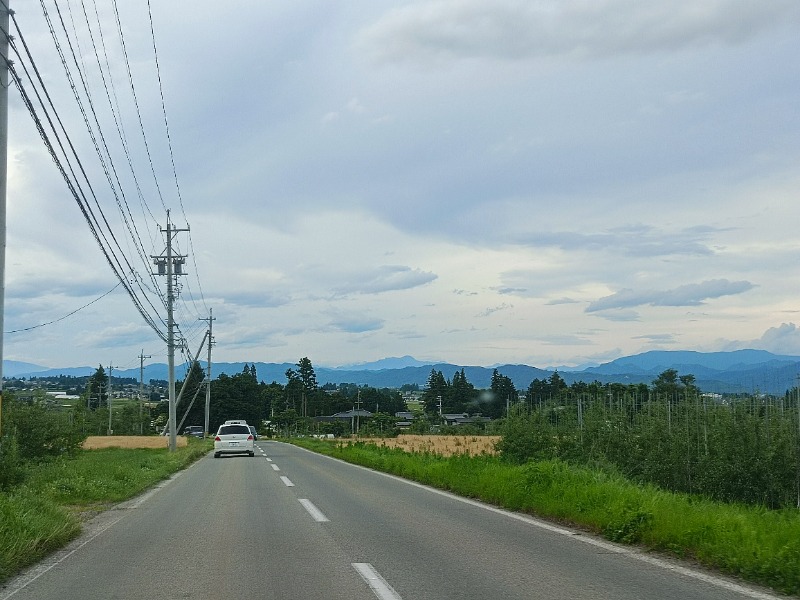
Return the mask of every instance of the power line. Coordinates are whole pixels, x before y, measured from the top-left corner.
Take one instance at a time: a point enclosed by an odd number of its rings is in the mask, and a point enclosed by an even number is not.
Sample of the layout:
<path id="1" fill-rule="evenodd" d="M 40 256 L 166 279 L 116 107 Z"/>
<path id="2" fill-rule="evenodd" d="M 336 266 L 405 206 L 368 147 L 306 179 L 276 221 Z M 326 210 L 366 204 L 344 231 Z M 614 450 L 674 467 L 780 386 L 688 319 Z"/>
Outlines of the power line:
<path id="1" fill-rule="evenodd" d="M 9 334 L 29 331 L 50 325 L 62 321 L 97 302 L 110 294 L 120 286 L 123 282 L 119 282 L 112 288 L 100 296 L 79 308 L 72 311 L 63 316 L 51 321 L 33 326 L 23 328 L 4 332 L 5 334 Z"/>
<path id="2" fill-rule="evenodd" d="M 13 40 L 9 38 L 9 43 L 17 56 L 30 82 L 51 130 L 69 168 L 72 178 L 67 172 L 28 94 L 22 81 L 13 65 L 7 61 L 9 70 L 18 89 L 43 141 L 89 225 L 91 231 L 113 271 L 125 288 L 140 313 L 158 334 L 162 335 L 153 318 L 148 313 L 128 281 L 122 276 L 122 272 L 136 272 L 124 254 L 102 210 L 90 181 L 76 150 L 57 112 L 17 22 L 16 18 L 12 15 L 16 29 L 38 81 L 53 113 L 52 117 L 21 54 Z M 100 222 L 91 207 L 78 181 L 65 147 L 52 118 L 57 121 L 80 171 L 89 189 L 105 225 L 125 261 L 127 268 L 123 267 L 122 263 L 110 243 Z M 76 92 L 74 83 L 68 73 L 71 85 Z M 81 109 L 86 123 L 86 113 Z M 59 50 L 64 65 L 63 53 Z M 147 300 L 156 313 L 155 307 Z"/>

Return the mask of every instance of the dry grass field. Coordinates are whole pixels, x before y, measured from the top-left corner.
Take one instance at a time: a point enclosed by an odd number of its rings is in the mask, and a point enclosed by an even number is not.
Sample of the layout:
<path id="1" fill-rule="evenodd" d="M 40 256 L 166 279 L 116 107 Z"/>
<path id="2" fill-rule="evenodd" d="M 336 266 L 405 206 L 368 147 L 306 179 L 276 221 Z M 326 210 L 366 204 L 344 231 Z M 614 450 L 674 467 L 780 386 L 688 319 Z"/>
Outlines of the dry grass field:
<path id="1" fill-rule="evenodd" d="M 119 448 L 167 448 L 169 444 L 169 438 L 166 436 L 90 436 L 83 442 L 83 449 L 98 449 L 114 447 Z M 187 439 L 183 436 L 177 436 L 177 447 L 183 447 L 187 445 Z"/>
<path id="2" fill-rule="evenodd" d="M 382 447 L 397 448 L 410 452 L 429 452 L 445 456 L 450 456 L 456 454 L 467 454 L 472 456 L 484 454 L 497 455 L 495 444 L 500 440 L 500 436 L 477 436 L 437 435 L 407 435 L 403 434 L 395 438 L 365 438 L 358 440 Z"/>

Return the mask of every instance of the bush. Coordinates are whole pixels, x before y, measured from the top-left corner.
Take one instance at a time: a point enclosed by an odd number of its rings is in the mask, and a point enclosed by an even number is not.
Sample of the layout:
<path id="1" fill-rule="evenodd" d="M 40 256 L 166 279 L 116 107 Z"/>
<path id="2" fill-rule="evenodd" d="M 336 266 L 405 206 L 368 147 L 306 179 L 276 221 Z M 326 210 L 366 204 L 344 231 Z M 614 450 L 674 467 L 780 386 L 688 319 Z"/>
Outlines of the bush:
<path id="1" fill-rule="evenodd" d="M 23 480 L 24 474 L 22 463 L 20 460 L 17 443 L 15 437 L 11 435 L 7 435 L 0 438 L 0 490 L 5 490 L 19 483 Z"/>
<path id="2" fill-rule="evenodd" d="M 85 436 L 75 424 L 75 413 L 54 410 L 37 403 L 26 404 L 11 403 L 3 426 L 16 440 L 19 458 L 24 461 L 37 461 L 44 458 L 75 454 L 80 448 Z"/>

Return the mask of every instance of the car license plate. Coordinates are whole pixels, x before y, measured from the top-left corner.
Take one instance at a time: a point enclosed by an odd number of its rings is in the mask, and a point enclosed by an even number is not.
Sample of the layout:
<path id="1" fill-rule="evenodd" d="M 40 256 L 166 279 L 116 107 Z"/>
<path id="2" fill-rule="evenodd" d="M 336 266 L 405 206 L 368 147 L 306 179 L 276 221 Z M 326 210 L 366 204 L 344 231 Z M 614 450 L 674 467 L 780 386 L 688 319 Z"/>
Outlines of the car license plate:
<path id="1" fill-rule="evenodd" d="M 232 446 L 238 446 L 238 441 L 232 441 L 228 443 L 230 444 L 228 445 Z"/>

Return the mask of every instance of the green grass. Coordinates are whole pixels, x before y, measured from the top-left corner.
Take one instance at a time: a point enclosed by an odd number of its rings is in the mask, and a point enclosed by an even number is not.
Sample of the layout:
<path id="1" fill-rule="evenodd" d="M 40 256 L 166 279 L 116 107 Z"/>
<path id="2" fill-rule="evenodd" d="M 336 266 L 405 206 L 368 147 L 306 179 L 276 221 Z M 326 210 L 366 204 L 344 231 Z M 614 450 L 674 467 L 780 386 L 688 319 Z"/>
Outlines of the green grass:
<path id="1" fill-rule="evenodd" d="M 636 484 L 618 475 L 574 466 L 555 460 L 512 465 L 490 456 L 473 457 L 459 456 L 445 458 L 430 454 L 412 454 L 362 443 L 346 445 L 308 439 L 292 439 L 292 443 L 351 462 L 400 476 L 509 509 L 554 519 L 588 529 L 616 542 L 636 544 L 646 548 L 696 560 L 705 566 L 791 594 L 800 594 L 800 510 L 771 511 L 760 507 L 714 502 L 700 497 L 667 492 L 653 486 Z"/>
<path id="2" fill-rule="evenodd" d="M 83 451 L 74 459 L 61 459 L 30 468 L 24 483 L 0 495 L 0 584 L 25 567 L 35 563 L 51 552 L 65 545 L 81 533 L 81 515 L 86 516 L 139 494 L 205 455 L 212 447 L 211 440 L 191 440 L 188 446 L 171 453 L 166 449 L 111 449 Z"/>

